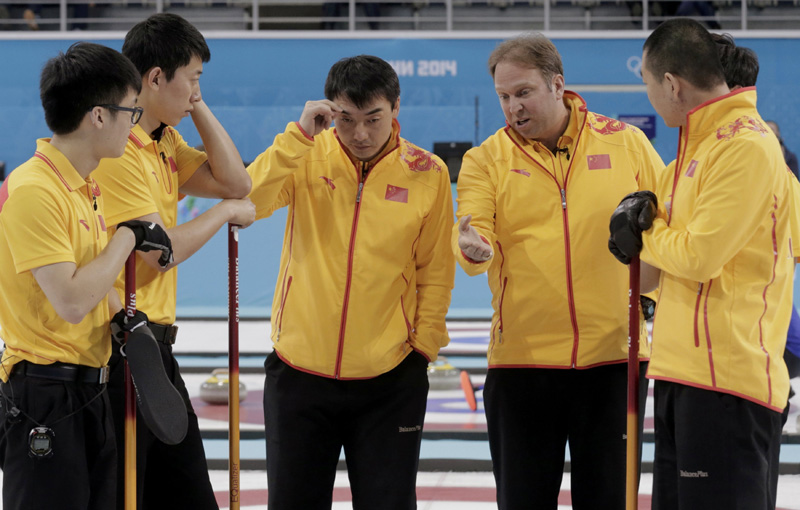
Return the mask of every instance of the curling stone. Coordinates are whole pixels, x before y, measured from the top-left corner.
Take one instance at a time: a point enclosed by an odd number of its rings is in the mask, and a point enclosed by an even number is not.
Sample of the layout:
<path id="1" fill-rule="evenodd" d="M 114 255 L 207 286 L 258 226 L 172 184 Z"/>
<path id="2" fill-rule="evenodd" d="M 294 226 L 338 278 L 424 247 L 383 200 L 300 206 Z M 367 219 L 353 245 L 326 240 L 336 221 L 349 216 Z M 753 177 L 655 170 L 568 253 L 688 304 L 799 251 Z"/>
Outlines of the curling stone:
<path id="1" fill-rule="evenodd" d="M 219 368 L 213 370 L 211 376 L 200 386 L 200 398 L 204 401 L 210 404 L 219 404 L 226 405 L 228 402 L 229 386 L 229 380 L 228 376 L 229 372 L 227 368 Z M 240 402 L 246 399 L 247 393 L 246 386 L 239 380 L 239 396 Z"/>
<path id="2" fill-rule="evenodd" d="M 428 368 L 428 377 L 430 390 L 456 390 L 461 387 L 459 371 L 452 365 L 448 361 L 446 357 L 440 356 L 436 361 L 429 363 Z"/>

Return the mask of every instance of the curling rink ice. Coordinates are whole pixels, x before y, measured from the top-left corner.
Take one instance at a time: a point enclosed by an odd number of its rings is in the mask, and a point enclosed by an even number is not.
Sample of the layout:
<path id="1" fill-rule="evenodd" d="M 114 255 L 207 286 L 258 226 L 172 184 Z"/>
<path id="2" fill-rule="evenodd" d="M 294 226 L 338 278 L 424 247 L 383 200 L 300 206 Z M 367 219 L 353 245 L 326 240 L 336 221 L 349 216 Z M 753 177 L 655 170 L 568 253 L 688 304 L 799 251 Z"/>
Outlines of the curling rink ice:
<path id="1" fill-rule="evenodd" d="M 457 381 L 457 370 L 468 370 L 475 386 L 481 386 L 487 369 L 485 355 L 489 337 L 489 322 L 460 321 L 448 323 L 452 343 L 441 352 L 455 371 L 445 374 L 445 369 L 437 371 L 441 377 L 432 382 L 425 423 L 417 488 L 419 510 L 487 510 L 495 508 L 495 484 L 493 479 L 480 389 L 477 391 L 478 411 L 469 410 Z M 175 350 L 188 389 L 200 421 L 213 485 L 221 508 L 228 508 L 227 437 L 227 406 L 208 404 L 200 398 L 200 388 L 214 369 L 227 367 L 227 323 L 223 321 L 184 320 L 178 322 L 180 329 Z M 267 490 L 262 403 L 265 357 L 272 348 L 269 338 L 269 323 L 265 320 L 243 320 L 240 324 L 240 381 L 246 386 L 247 395 L 240 405 L 241 509 L 267 509 Z M 778 510 L 800 510 L 800 436 L 797 429 L 800 405 L 799 394 L 792 399 L 792 412 L 785 427 L 781 455 L 781 473 L 778 491 Z M 652 389 L 646 406 L 643 457 L 644 472 L 641 479 L 639 510 L 649 510 L 651 506 L 653 444 Z M 347 473 L 341 469 L 336 476 L 333 510 L 352 509 Z M 570 476 L 568 472 L 564 474 L 559 501 L 559 510 L 571 509 L 569 488 Z M 800 378 L 791 381 L 796 391 L 800 394 Z"/>

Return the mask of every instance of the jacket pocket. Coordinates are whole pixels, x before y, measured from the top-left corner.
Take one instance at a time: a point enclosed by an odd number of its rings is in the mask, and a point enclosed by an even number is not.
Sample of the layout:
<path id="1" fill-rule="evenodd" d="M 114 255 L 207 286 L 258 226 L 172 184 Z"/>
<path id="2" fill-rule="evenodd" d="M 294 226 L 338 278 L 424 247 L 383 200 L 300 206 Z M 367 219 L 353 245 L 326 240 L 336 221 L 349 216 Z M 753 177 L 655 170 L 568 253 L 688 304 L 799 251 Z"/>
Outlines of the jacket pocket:
<path id="1" fill-rule="evenodd" d="M 495 343 L 502 344 L 503 342 L 503 307 L 504 297 L 507 286 L 507 277 L 504 277 L 502 282 L 500 299 L 498 307 L 498 319 L 492 330 L 491 341 L 489 348 L 489 355 L 491 356 Z"/>
<path id="2" fill-rule="evenodd" d="M 282 323 L 284 318 L 286 301 L 287 301 L 293 279 L 292 275 L 288 279 L 286 287 L 281 304 L 279 309 L 278 328 L 276 339 L 276 341 L 279 341 L 282 328 Z"/>

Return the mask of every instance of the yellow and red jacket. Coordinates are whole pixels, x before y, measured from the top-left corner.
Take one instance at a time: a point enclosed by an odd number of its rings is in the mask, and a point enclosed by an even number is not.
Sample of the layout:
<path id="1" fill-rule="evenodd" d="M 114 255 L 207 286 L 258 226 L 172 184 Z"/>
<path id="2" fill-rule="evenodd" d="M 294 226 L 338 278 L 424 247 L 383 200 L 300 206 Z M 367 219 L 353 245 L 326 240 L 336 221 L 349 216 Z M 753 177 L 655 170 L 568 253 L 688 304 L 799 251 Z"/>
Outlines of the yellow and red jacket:
<path id="1" fill-rule="evenodd" d="M 656 174 L 665 166 L 645 136 L 638 128 L 588 111 L 582 97 L 567 91 L 563 99 L 570 112 L 569 123 L 557 146 L 566 150 L 553 153 L 540 143 L 525 140 L 507 125 L 486 140 L 482 145 L 467 152 L 462 163 L 457 190 L 458 218 L 471 213 L 471 224 L 493 248 L 493 258 L 480 264 L 465 259 L 458 246 L 458 225 L 452 230 L 452 248 L 466 274 L 476 275 L 487 271 L 494 313 L 488 357 L 490 367 L 584 368 L 627 360 L 629 270 L 612 256 L 608 249 L 609 217 L 625 195 L 638 190 L 655 190 Z M 646 331 L 641 328 L 642 358 L 647 356 Z"/>
<path id="2" fill-rule="evenodd" d="M 789 389 L 788 373 L 782 358 L 791 312 L 794 259 L 791 246 L 790 219 L 794 197 L 779 144 L 757 112 L 755 87 L 741 89 L 698 106 L 687 115 L 685 127 L 681 128 L 677 158 L 662 175 L 658 186 L 659 212 L 652 228 L 644 234 L 643 260 L 661 269 L 660 296 L 654 321 L 652 355 L 647 377 L 735 395 L 780 412 L 785 408 Z"/>
<path id="3" fill-rule="evenodd" d="M 257 207 L 257 218 L 267 217 L 280 207 L 289 206 L 280 269 L 271 315 L 272 337 L 276 351 L 283 360 L 295 368 L 321 376 L 343 379 L 373 378 L 394 368 L 414 349 L 433 361 L 442 347 L 450 341 L 444 324 L 454 281 L 455 264 L 447 240 L 453 221 L 451 189 L 447 168 L 440 159 L 399 137 L 399 126 L 395 123 L 390 144 L 395 147 L 378 158 L 362 180 L 362 168 L 351 160 L 332 129 L 309 138 L 295 123 L 291 123 L 248 168 L 254 184 L 250 197 Z"/>

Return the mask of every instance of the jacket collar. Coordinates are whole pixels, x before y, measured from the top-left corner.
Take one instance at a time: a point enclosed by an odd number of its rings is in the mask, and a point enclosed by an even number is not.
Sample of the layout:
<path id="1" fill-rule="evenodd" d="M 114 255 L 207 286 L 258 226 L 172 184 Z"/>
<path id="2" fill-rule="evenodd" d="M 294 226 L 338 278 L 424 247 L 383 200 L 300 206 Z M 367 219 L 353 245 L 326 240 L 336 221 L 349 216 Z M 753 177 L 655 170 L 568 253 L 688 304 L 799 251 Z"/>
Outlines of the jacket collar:
<path id="1" fill-rule="evenodd" d="M 687 113 L 685 127 L 681 129 L 691 138 L 700 136 L 705 137 L 710 133 L 718 130 L 728 119 L 740 117 L 746 111 L 754 112 L 756 108 L 757 96 L 755 87 L 745 87 L 708 101 L 696 107 Z"/>
<path id="2" fill-rule="evenodd" d="M 141 149 L 151 144 L 153 141 L 147 133 L 143 129 L 138 123 L 131 130 L 129 136 L 129 140 L 133 142 L 139 149 Z"/>

